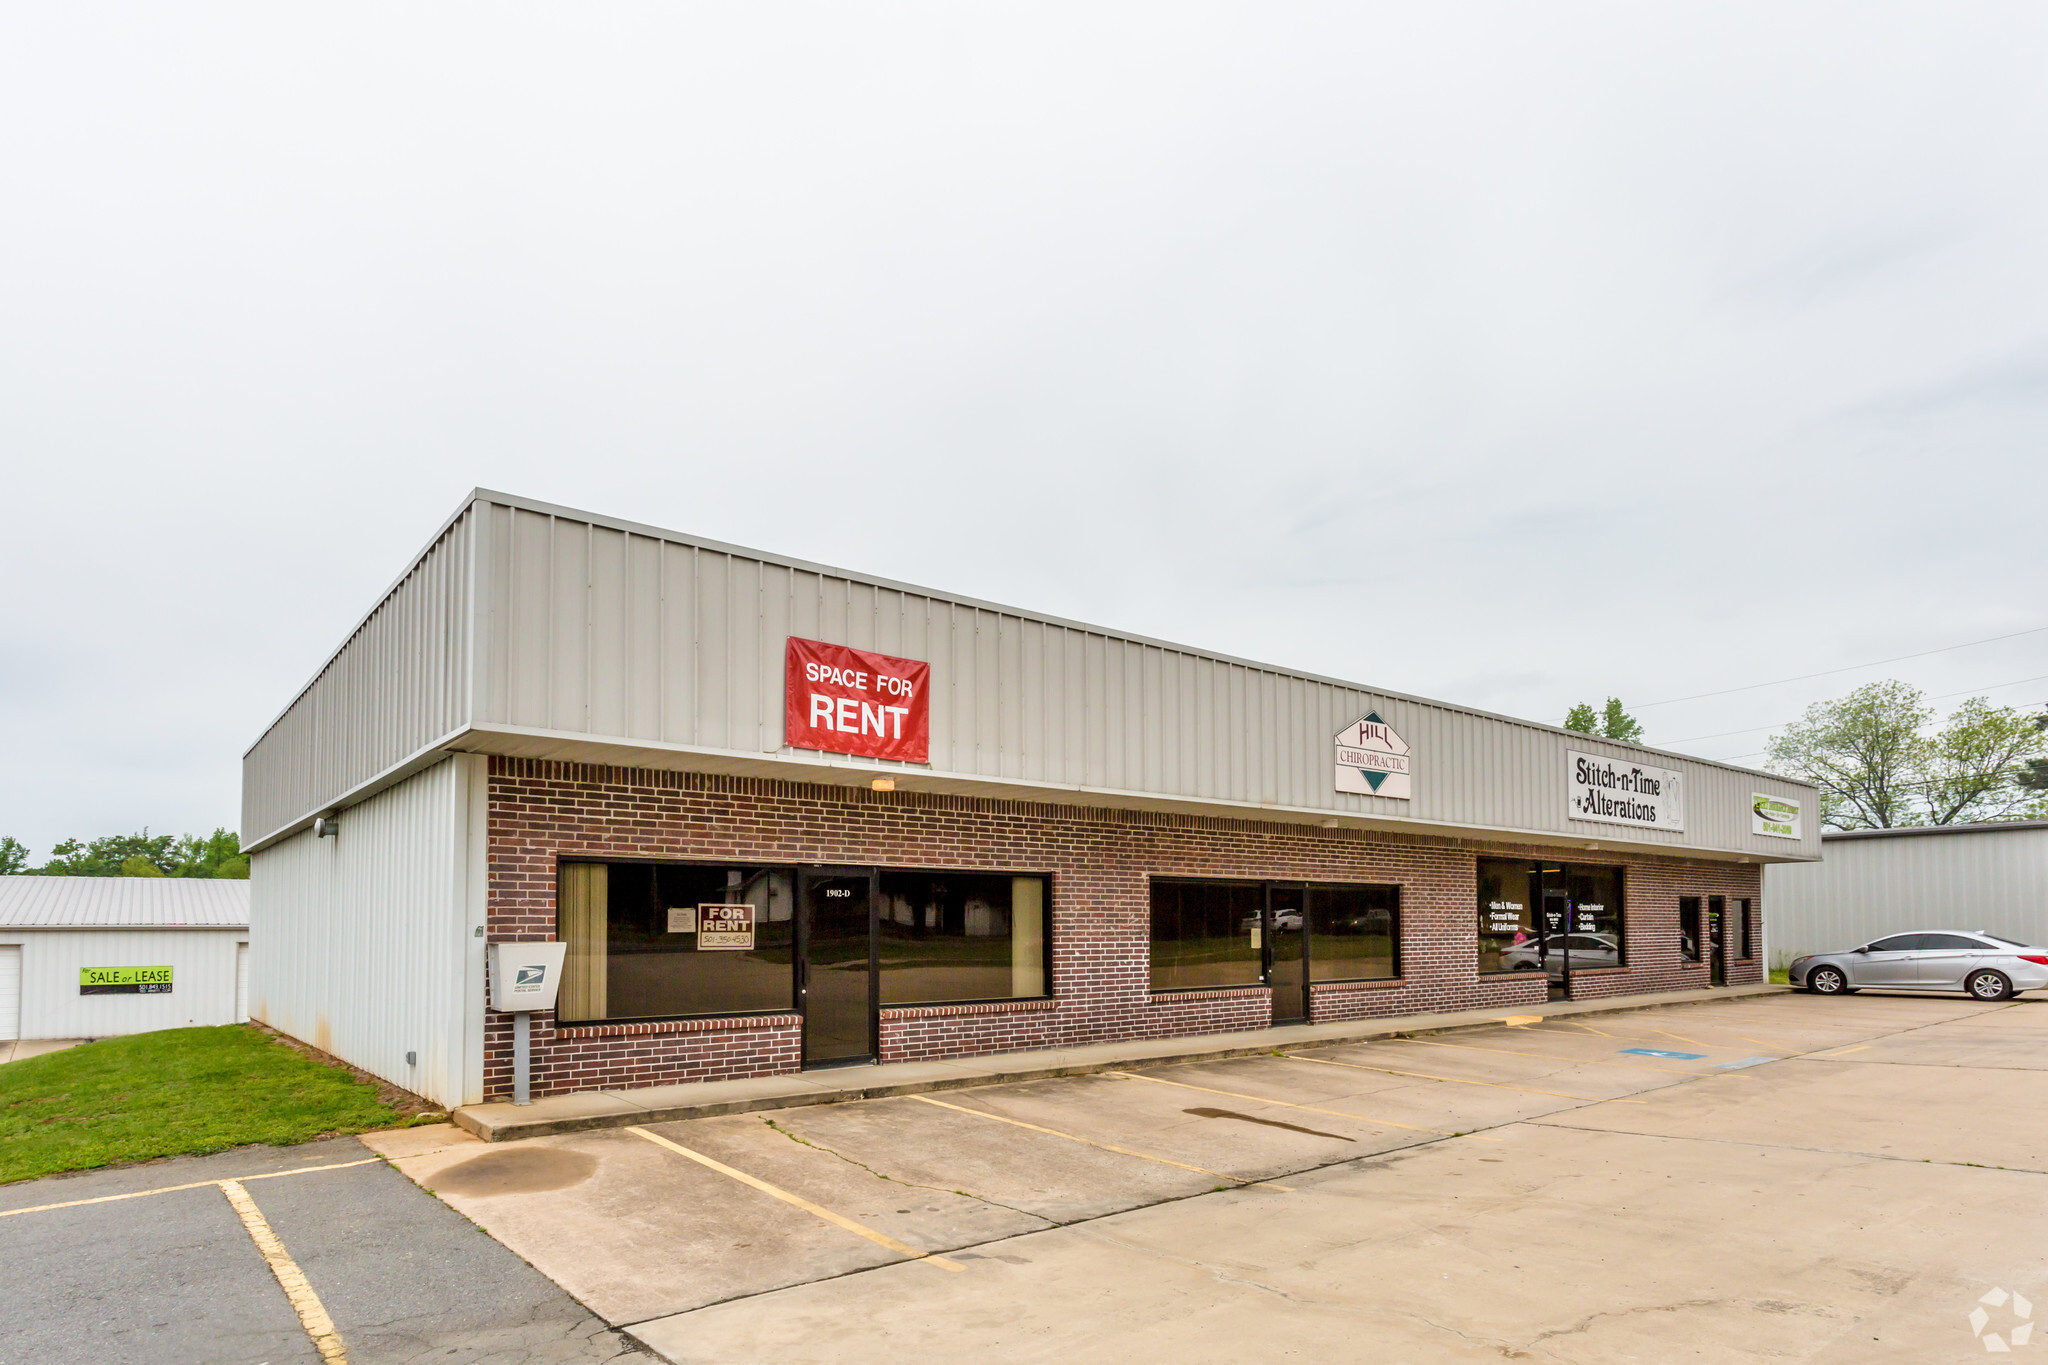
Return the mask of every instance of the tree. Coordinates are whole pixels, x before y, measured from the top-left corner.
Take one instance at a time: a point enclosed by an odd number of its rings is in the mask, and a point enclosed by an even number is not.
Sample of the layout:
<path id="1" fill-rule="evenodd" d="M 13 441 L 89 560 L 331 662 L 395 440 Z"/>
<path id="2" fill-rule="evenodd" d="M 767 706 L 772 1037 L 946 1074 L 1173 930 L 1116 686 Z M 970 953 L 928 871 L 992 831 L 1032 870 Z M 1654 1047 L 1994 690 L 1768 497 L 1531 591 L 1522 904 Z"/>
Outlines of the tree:
<path id="1" fill-rule="evenodd" d="M 1971 698 L 1952 714 L 1946 727 L 1935 739 L 1925 793 L 1931 823 L 1939 825 L 2014 818 L 2032 804 L 2035 795 L 2025 786 L 2032 765 L 2048 746 L 2037 718 L 2028 717 L 2011 708 L 1993 708 L 1985 698 Z"/>
<path id="2" fill-rule="evenodd" d="M 1842 698 L 1810 706 L 1803 718 L 1771 738 L 1770 767 L 1812 783 L 1819 790 L 1821 823 L 1841 828 L 1885 828 L 2009 818 L 2025 813 L 2033 798 L 2026 785 L 2032 762 L 2048 752 L 2048 736 L 2037 719 L 1974 697 L 1952 712 L 1945 727 L 1928 734 L 1936 715 L 1919 690 L 1894 680 L 1861 687 Z"/>
<path id="3" fill-rule="evenodd" d="M 23 874 L 28 871 L 30 850 L 11 836 L 0 836 L 0 876 Z"/>
<path id="4" fill-rule="evenodd" d="M 1640 722 L 1626 711 L 1618 698 L 1610 697 L 1599 712 L 1587 702 L 1573 705 L 1563 723 L 1563 728 L 1620 742 L 1641 744 L 1644 731 Z"/>
<path id="5" fill-rule="evenodd" d="M 223 828 L 216 828 L 209 836 L 186 835 L 171 850 L 175 876 L 238 879 L 246 879 L 248 875 L 248 857 L 240 852 L 238 834 Z"/>
<path id="6" fill-rule="evenodd" d="M 110 876 L 152 876 L 245 879 L 250 875 L 248 857 L 240 851 L 238 834 L 218 827 L 209 835 L 151 835 L 146 828 L 140 834 L 108 836 L 85 842 L 69 838 L 56 845 L 48 862 L 32 871 L 44 875 Z M 0 844 L 0 868 L 5 868 L 5 844 Z M 142 870 L 145 863 L 155 871 Z M 31 871 L 24 865 L 18 871 Z"/>
<path id="7" fill-rule="evenodd" d="M 140 834 L 107 836 L 83 843 L 75 839 L 64 840 L 54 847 L 49 861 L 36 871 L 43 875 L 118 876 L 129 859 L 139 857 L 148 861 L 162 873 L 173 871 L 172 850 L 175 840 L 171 835 L 150 835 L 146 827 Z"/>

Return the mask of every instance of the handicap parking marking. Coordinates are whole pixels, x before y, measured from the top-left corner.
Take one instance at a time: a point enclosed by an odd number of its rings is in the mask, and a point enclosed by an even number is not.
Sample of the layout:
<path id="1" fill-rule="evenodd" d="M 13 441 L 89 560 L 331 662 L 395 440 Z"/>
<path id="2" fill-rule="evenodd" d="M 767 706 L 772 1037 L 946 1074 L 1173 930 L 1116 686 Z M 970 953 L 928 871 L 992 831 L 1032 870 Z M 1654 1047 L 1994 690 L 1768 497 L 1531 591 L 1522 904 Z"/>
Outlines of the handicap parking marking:
<path id="1" fill-rule="evenodd" d="M 1685 1052 L 1648 1048 L 1625 1048 L 1618 1050 L 1623 1054 L 1644 1056 L 1670 1060 L 1702 1060 L 1706 1054 Z"/>
<path id="2" fill-rule="evenodd" d="M 1722 1064 L 1718 1064 L 1718 1069 L 1736 1070 L 1750 1067 L 1779 1060 L 1779 1057 L 1758 1055 L 1750 1057 L 1734 1062 Z"/>
<path id="3" fill-rule="evenodd" d="M 626 1126 L 625 1131 L 804 1211 L 824 1221 L 913 1260 L 921 1261 L 958 1273 L 966 1267 L 941 1255 L 918 1249 L 860 1223 L 639 1126 Z"/>

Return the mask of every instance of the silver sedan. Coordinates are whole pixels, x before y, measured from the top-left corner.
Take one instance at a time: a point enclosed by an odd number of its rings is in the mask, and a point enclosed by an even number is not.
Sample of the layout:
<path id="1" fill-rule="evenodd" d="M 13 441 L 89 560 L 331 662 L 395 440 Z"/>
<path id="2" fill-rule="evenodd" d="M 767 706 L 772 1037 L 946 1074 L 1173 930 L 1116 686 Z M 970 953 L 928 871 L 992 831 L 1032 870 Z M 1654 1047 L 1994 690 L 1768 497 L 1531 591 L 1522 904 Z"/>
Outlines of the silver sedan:
<path id="1" fill-rule="evenodd" d="M 1852 950 L 1799 957 L 1789 965 L 1791 985 L 1822 995 L 1840 995 L 1867 988 L 1963 992 L 1978 1000 L 2005 1000 L 2020 991 L 2048 988 L 2048 948 L 2030 946 L 1983 931 L 1946 930 L 1889 935 Z"/>

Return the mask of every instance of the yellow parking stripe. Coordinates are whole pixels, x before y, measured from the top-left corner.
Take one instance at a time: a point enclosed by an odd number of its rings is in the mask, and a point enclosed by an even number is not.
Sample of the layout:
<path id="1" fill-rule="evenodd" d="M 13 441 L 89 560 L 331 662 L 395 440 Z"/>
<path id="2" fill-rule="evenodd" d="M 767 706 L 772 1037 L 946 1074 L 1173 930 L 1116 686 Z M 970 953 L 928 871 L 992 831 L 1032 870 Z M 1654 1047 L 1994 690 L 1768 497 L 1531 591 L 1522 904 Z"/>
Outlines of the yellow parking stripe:
<path id="1" fill-rule="evenodd" d="M 1606 1099 L 1602 1097 L 1590 1097 L 1529 1087 L 1424 1073 L 1282 1053 L 1283 1057 L 1290 1060 L 1372 1071 L 1391 1075 L 1451 1083 L 1496 1088 L 1597 1103 L 1647 1103 L 1646 1101 L 1631 1099 Z"/>
<path id="2" fill-rule="evenodd" d="M 1662 1029 L 1653 1029 L 1652 1031 L 1662 1036 L 1686 1043 L 1693 1046 L 1702 1047 L 1713 1049 L 1722 1047 L 1722 1045 L 1709 1044 Z"/>
<path id="3" fill-rule="evenodd" d="M 799 1208 L 822 1220 L 911 1259 L 924 1261 L 956 1273 L 965 1268 L 941 1255 L 920 1250 L 748 1174 L 735 1169 L 641 1127 L 629 1126 L 625 1130 L 770 1196 Z"/>
<path id="4" fill-rule="evenodd" d="M 1612 1039 L 1615 1035 L 1606 1033 L 1592 1026 L 1568 1020 L 1553 1020 L 1549 1022 L 1561 1024 L 1569 1027 L 1581 1029 L 1601 1037 Z"/>
<path id="5" fill-rule="evenodd" d="M 218 1184 L 273 1273 L 322 1360 L 329 1365 L 347 1365 L 347 1355 L 341 1338 L 320 1300 L 242 1184 L 235 1180 L 222 1180 Z"/>
<path id="6" fill-rule="evenodd" d="M 11 1216 L 126 1200 L 224 1184 L 222 1180 L 207 1180 L 127 1193 L 1 1210 L 0 1218 Z M 382 1156 L 362 1160 L 303 1168 L 234 1178 L 239 1182 L 302 1175 L 316 1172 L 350 1168 L 362 1165 L 383 1162 Z"/>
<path id="7" fill-rule="evenodd" d="M 1862 1044 L 1855 1046 L 1848 1047 L 1822 1052 L 1808 1054 L 1814 1057 L 1838 1057 L 1868 1049 L 1872 1044 Z"/>
<path id="8" fill-rule="evenodd" d="M 1173 1160 L 999 1115 L 937 1100 L 924 1095 L 906 1096 L 924 1103 L 1113 1152 L 1170 1166 L 1190 1172 L 1247 1186 L 1263 1185 L 1284 1192 L 1293 1192 L 1290 1188 L 1267 1181 L 1252 1181 Z"/>
<path id="9" fill-rule="evenodd" d="M 1356 1120 L 1374 1125 L 1428 1133 L 1445 1137 L 1467 1137 L 1483 1141 L 1503 1141 L 1470 1133 L 1463 1134 L 1414 1125 L 1260 1096 L 1219 1090 L 1137 1073 L 1112 1071 L 1107 1074 L 1186 1089 L 1193 1091 Z"/>

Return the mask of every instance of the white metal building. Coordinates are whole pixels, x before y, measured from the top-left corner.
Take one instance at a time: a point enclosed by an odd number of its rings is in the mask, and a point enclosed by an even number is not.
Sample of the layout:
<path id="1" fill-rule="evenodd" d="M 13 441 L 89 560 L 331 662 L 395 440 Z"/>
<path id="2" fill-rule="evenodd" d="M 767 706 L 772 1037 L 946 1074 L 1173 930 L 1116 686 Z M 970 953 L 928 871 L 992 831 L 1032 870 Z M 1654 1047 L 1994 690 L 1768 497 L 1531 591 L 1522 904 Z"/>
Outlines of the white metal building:
<path id="1" fill-rule="evenodd" d="M 1823 862 L 1772 864 L 1764 876 L 1771 909 L 1769 951 L 1774 967 L 1803 954 L 1852 948 L 1884 934 L 1925 929 L 1983 930 L 2036 944 L 2048 944 L 2048 821 L 2016 821 L 1944 826 L 1827 832 L 1822 835 Z"/>
<path id="2" fill-rule="evenodd" d="M 0 1038 L 94 1038 L 189 1026 L 228 1024 L 246 1019 L 246 979 L 249 932 L 249 883 L 243 880 L 17 876 L 0 878 Z"/>

